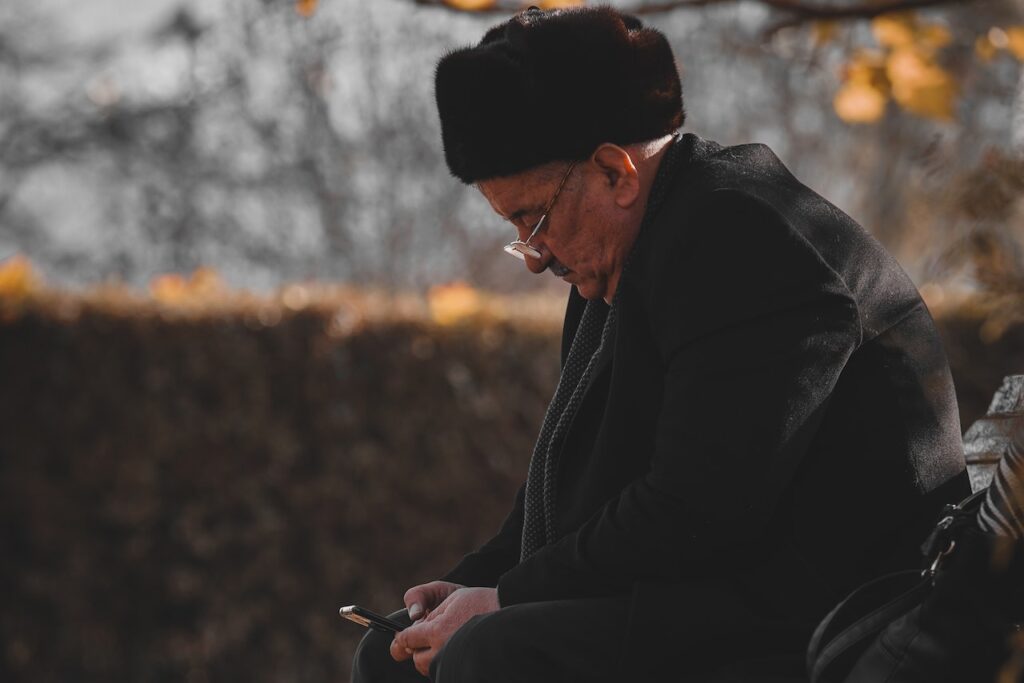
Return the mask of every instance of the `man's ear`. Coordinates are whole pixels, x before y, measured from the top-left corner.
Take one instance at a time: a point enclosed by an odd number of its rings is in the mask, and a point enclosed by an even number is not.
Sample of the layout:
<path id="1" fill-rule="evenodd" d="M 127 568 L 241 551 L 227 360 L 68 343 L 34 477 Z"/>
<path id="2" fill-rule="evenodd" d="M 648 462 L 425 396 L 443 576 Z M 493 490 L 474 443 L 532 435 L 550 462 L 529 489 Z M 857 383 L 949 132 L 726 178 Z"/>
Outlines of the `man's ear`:
<path id="1" fill-rule="evenodd" d="M 621 147 L 610 143 L 603 143 L 593 153 L 591 159 L 603 176 L 607 187 L 613 192 L 615 204 L 622 208 L 629 208 L 636 202 L 640 194 L 640 181 L 638 172 L 628 152 Z"/>

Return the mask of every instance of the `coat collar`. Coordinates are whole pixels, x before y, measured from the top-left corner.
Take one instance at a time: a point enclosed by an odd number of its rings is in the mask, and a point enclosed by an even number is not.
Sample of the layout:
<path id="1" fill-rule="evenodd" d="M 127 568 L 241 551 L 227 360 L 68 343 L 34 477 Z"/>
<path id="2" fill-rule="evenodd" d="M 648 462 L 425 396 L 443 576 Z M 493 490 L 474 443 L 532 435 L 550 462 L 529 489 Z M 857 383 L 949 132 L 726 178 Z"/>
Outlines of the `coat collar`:
<path id="1" fill-rule="evenodd" d="M 668 196 L 656 207 L 657 214 L 649 219 L 645 216 L 644 225 L 632 248 L 619 284 L 622 296 L 617 292 L 617 306 L 630 305 L 627 290 L 639 288 L 642 293 L 649 284 L 648 279 L 649 265 L 653 251 L 651 247 L 655 235 L 667 229 L 672 229 L 673 223 L 678 217 L 678 212 L 674 207 L 684 200 L 682 189 L 686 186 L 686 179 L 697 163 L 722 149 L 718 144 L 688 133 L 683 135 L 673 143 L 677 147 L 671 152 L 678 155 L 672 176 L 669 180 Z M 616 344 L 607 344 L 602 348 L 588 382 L 587 392 L 611 363 Z M 580 306 L 587 303 L 580 298 Z"/>
<path id="2" fill-rule="evenodd" d="M 674 153 L 678 155 L 667 197 L 656 208 L 657 214 L 644 222 L 646 225 L 637 236 L 620 281 L 620 286 L 645 290 L 649 285 L 649 271 L 654 251 L 651 246 L 657 241 L 656 236 L 667 230 L 677 229 L 679 214 L 678 208 L 686 202 L 686 189 L 689 178 L 702 161 L 723 149 L 719 144 L 702 138 L 691 133 L 686 133 L 673 143 L 676 147 Z"/>

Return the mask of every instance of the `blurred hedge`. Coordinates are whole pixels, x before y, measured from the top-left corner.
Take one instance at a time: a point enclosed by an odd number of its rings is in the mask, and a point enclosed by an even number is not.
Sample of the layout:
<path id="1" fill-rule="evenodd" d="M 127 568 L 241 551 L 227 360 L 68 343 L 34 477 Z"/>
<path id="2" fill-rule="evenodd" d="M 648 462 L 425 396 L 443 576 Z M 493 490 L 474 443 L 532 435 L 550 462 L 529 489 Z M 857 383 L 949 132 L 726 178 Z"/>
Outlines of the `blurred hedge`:
<path id="1" fill-rule="evenodd" d="M 337 607 L 354 601 L 383 611 L 398 608 L 406 586 L 436 577 L 497 528 L 523 478 L 544 405 L 557 375 L 556 323 L 520 324 L 513 319 L 478 315 L 436 323 L 439 310 L 405 313 L 345 295 L 315 295 L 316 304 L 290 307 L 284 299 L 178 308 L 117 295 L 54 295 L 0 307 L 0 538 L 0 578 L 5 596 L 0 625 L 0 681 L 10 682 L 171 681 L 345 681 L 361 628 L 337 617 Z"/>
<path id="2" fill-rule="evenodd" d="M 967 293 L 948 290 L 936 284 L 922 286 L 922 293 L 937 322 L 948 357 L 955 382 L 962 426 L 964 431 L 977 419 L 984 415 L 1003 377 L 1010 374 L 1024 374 L 1024 289 Z"/>
<path id="3" fill-rule="evenodd" d="M 354 601 L 383 611 L 398 607 L 405 587 L 435 577 L 497 528 L 523 476 L 545 403 L 556 379 L 560 301 L 528 301 L 516 312 L 461 287 L 439 290 L 426 302 L 293 286 L 269 298 L 224 293 L 209 273 L 155 282 L 151 296 L 136 295 L 115 287 L 73 294 L 42 290 L 27 269 L 17 277 L 0 273 L 0 574 L 5 596 L 0 625 L 0 679 L 6 682 L 179 681 L 346 681 L 359 628 L 337 617 L 337 607 Z M 964 398 L 965 423 L 981 412 L 1003 373 L 1024 369 L 1024 329 L 1010 304 L 944 297 L 938 310 Z"/>

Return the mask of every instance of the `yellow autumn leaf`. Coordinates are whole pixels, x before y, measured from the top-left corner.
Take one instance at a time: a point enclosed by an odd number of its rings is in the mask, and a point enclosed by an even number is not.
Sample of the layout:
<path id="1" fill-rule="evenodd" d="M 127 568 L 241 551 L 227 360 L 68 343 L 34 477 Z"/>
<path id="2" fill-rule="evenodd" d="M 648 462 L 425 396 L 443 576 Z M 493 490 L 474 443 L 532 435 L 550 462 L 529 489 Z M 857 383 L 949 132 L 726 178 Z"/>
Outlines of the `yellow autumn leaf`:
<path id="1" fill-rule="evenodd" d="M 976 39 L 974 47 L 975 52 L 978 58 L 986 62 L 990 62 L 995 57 L 997 50 L 996 46 L 992 42 L 987 35 L 982 35 Z"/>
<path id="2" fill-rule="evenodd" d="M 467 318 L 475 316 L 482 311 L 484 302 L 480 294 L 468 284 L 461 282 L 455 282 L 449 284 L 433 286 L 428 292 L 427 296 L 430 313 L 435 322 L 441 325 L 453 325 Z"/>
<path id="3" fill-rule="evenodd" d="M 25 298 L 37 287 L 39 280 L 35 273 L 30 261 L 24 256 L 18 255 L 0 264 L 0 298 L 19 301 Z"/>
<path id="4" fill-rule="evenodd" d="M 541 0 L 537 5 L 540 9 L 549 10 L 570 7 L 581 6 L 585 4 L 584 0 Z"/>
<path id="5" fill-rule="evenodd" d="M 849 81 L 840 88 L 834 99 L 834 108 L 838 116 L 843 120 L 849 123 L 872 123 L 878 121 L 884 114 L 887 98 L 885 94 L 869 83 L 858 81 Z"/>
<path id="6" fill-rule="evenodd" d="M 838 32 L 839 25 L 837 21 L 823 20 L 813 22 L 812 31 L 813 40 L 815 45 L 820 47 L 830 42 L 834 39 Z"/>
<path id="7" fill-rule="evenodd" d="M 924 117 L 945 121 L 952 121 L 955 117 L 955 102 L 957 94 L 957 89 L 952 81 L 943 81 L 913 88 L 898 98 L 894 89 L 894 97 L 902 107 L 911 112 Z"/>
<path id="8" fill-rule="evenodd" d="M 190 277 L 187 283 L 188 294 L 194 298 L 206 297 L 220 292 L 224 290 L 224 285 L 219 275 L 214 269 L 207 267 L 200 267 L 195 270 Z"/>
<path id="9" fill-rule="evenodd" d="M 150 293 L 155 300 L 165 304 L 177 304 L 186 300 L 188 296 L 188 287 L 185 278 L 178 274 L 167 274 L 154 277 L 149 284 Z"/>
<path id="10" fill-rule="evenodd" d="M 295 7 L 297 13 L 304 18 L 309 18 L 314 14 L 318 6 L 318 0 L 296 0 Z"/>
<path id="11" fill-rule="evenodd" d="M 459 10 L 470 11 L 477 11 L 489 9 L 496 4 L 495 0 L 444 0 L 445 4 Z"/>
<path id="12" fill-rule="evenodd" d="M 1007 36 L 1007 49 L 1020 61 L 1024 61 L 1024 25 L 1019 25 L 1010 27 L 1004 30 Z"/>
<path id="13" fill-rule="evenodd" d="M 878 16 L 872 20 L 872 31 L 879 44 L 888 47 L 899 47 L 912 44 L 915 39 L 916 20 L 913 14 L 907 13 L 894 13 Z"/>
<path id="14" fill-rule="evenodd" d="M 904 85 L 913 85 L 927 80 L 934 77 L 934 71 L 936 67 L 930 57 L 911 47 L 906 49 L 895 50 L 891 52 L 886 61 L 886 72 L 895 89 L 897 83 Z"/>
<path id="15" fill-rule="evenodd" d="M 865 50 L 859 50 L 851 58 L 849 62 L 844 65 L 842 76 L 844 83 L 857 83 L 870 86 L 884 95 L 888 94 L 889 86 L 888 77 L 886 73 L 886 56 L 880 52 Z"/>
<path id="16" fill-rule="evenodd" d="M 987 33 L 987 37 L 996 49 L 1006 49 L 1009 44 L 1009 38 L 1006 32 L 1001 28 L 996 26 L 992 26 Z"/>
<path id="17" fill-rule="evenodd" d="M 892 85 L 892 97 L 899 105 L 910 112 L 930 118 L 948 120 L 953 118 L 955 101 L 958 88 L 955 80 L 952 76 L 933 61 L 929 55 L 911 47 L 892 51 L 888 59 L 887 66 L 887 74 Z"/>
<path id="18" fill-rule="evenodd" d="M 941 48 L 949 45 L 952 41 L 952 35 L 948 28 L 940 24 L 925 24 L 918 27 L 916 34 L 917 43 L 929 48 Z"/>

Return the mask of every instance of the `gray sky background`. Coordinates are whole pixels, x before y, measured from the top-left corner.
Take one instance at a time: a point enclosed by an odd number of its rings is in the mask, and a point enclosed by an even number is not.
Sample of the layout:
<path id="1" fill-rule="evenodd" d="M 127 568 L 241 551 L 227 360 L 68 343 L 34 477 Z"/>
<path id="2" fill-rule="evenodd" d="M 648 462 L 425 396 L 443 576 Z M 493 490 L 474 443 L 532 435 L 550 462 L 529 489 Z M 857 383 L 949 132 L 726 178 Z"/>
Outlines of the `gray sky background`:
<path id="1" fill-rule="evenodd" d="M 17 88 L 18 106 L 42 119 L 64 106 L 103 123 L 108 103 L 171 107 L 206 96 L 189 125 L 188 149 L 202 162 L 224 165 L 219 184 L 189 185 L 190 169 L 163 163 L 176 149 L 149 157 L 146 145 L 87 148 L 74 156 L 60 155 L 16 174 L 0 165 L 0 182 L 16 188 L 6 210 L 0 204 L 0 256 L 25 252 L 51 281 L 75 285 L 115 278 L 142 285 L 157 274 L 208 265 L 220 270 L 233 285 L 266 289 L 294 279 L 325 279 L 415 287 L 462 277 L 486 286 L 518 288 L 533 285 L 499 253 L 505 230 L 474 191 L 447 177 L 432 100 L 433 64 L 445 49 L 473 42 L 497 19 L 420 8 L 405 0 L 323 0 L 311 21 L 295 21 L 289 2 L 280 2 L 276 16 L 255 0 L 38 0 L 30 8 L 54 46 L 70 54 L 104 52 L 96 61 L 67 59 L 56 66 L 0 72 L 0 82 Z M 936 276 L 943 253 L 973 227 L 929 214 L 929 196 L 979 162 L 989 148 L 1010 149 L 1024 125 L 1013 123 L 1014 106 L 1021 110 L 1020 65 L 1012 60 L 964 67 L 965 96 L 954 124 L 937 123 L 898 113 L 876 127 L 840 123 L 830 106 L 842 64 L 855 46 L 872 44 L 866 24 L 851 24 L 836 44 L 812 51 L 806 28 L 784 33 L 768 44 L 759 38 L 768 12 L 757 3 L 737 3 L 700 11 L 680 11 L 647 19 L 669 36 L 682 68 L 689 130 L 726 144 L 766 142 L 798 177 L 880 236 L 920 283 Z M 183 41 L 154 39 L 182 7 L 205 29 L 194 59 Z M 232 78 L 226 61 L 237 58 L 245 67 L 246 91 L 239 111 L 212 96 Z M 322 120 L 315 98 L 302 105 L 301 79 L 322 53 Z M 238 121 L 240 113 L 273 125 L 286 142 L 269 148 Z M 276 172 L 284 184 L 265 191 L 234 187 L 235 179 Z M 998 18 L 934 14 L 938 22 L 974 22 L 981 28 Z M 324 187 L 314 192 L 301 169 L 313 166 Z M 0 3 L 0 23 L 19 7 Z M 324 220 L 325 210 L 338 212 L 333 228 Z"/>

